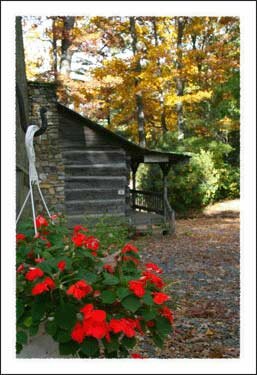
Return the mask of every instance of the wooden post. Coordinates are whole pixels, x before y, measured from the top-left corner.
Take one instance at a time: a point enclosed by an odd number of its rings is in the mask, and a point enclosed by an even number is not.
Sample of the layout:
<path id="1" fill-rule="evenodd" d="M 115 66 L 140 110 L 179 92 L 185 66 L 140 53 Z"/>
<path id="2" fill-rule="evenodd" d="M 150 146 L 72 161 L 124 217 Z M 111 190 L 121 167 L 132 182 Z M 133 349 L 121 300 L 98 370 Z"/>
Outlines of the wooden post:
<path id="1" fill-rule="evenodd" d="M 135 195 L 136 197 L 134 190 L 136 190 L 136 174 L 139 164 L 139 162 L 135 161 L 131 161 L 132 178 L 132 191 L 133 189 L 132 196 L 132 208 L 134 208 L 135 204 Z"/>
<path id="2" fill-rule="evenodd" d="M 167 178 L 168 174 L 171 166 L 170 163 L 159 163 L 160 166 L 162 170 L 163 178 L 163 201 L 164 219 L 165 223 L 167 223 L 168 219 L 167 205 L 166 203 L 168 200 L 168 195 Z"/>

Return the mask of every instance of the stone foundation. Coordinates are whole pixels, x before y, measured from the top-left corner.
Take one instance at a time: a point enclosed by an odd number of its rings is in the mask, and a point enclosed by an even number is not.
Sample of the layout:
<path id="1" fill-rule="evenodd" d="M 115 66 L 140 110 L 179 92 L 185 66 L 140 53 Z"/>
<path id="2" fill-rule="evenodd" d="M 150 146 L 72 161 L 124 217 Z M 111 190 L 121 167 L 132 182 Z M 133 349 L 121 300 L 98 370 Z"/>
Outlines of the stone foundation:
<path id="1" fill-rule="evenodd" d="M 41 122 L 39 113 L 40 107 L 47 107 L 48 109 L 47 113 L 48 125 L 46 132 L 42 135 L 34 138 L 34 144 L 36 156 L 36 164 L 40 182 L 40 186 L 48 207 L 51 213 L 64 212 L 64 177 L 65 179 L 64 167 L 59 139 L 59 118 L 57 110 L 56 85 L 52 83 L 29 82 L 28 85 L 29 92 L 30 124 L 35 124 L 40 126 Z M 36 211 L 37 214 L 44 212 L 43 206 L 36 188 L 32 191 L 35 191 Z"/>

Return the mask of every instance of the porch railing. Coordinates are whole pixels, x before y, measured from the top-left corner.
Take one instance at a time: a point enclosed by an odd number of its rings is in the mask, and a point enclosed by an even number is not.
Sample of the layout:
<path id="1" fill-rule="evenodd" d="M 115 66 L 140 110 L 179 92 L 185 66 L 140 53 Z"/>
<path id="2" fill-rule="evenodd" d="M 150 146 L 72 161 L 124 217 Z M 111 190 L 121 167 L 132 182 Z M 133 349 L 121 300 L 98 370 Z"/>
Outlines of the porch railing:
<path id="1" fill-rule="evenodd" d="M 154 212 L 159 214 L 164 215 L 163 195 L 160 193 L 147 191 L 139 190 L 135 190 L 131 189 L 130 192 L 130 204 L 133 209 L 140 209 L 144 210 L 148 212 Z"/>

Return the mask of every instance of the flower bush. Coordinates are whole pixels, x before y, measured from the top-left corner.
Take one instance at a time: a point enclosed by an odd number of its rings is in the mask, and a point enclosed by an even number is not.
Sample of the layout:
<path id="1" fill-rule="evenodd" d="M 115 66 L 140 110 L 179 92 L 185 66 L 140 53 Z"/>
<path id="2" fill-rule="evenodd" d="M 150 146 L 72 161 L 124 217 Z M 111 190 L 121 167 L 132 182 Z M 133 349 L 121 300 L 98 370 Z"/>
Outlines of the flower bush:
<path id="1" fill-rule="evenodd" d="M 119 249 L 103 248 L 99 240 L 86 228 L 80 225 L 74 227 L 72 233 L 67 229 L 63 217 L 54 215 L 51 222 L 42 216 L 38 216 L 36 222 L 39 235 L 35 236 L 31 224 L 22 224 L 16 236 L 17 246 L 17 283 L 16 287 L 17 293 L 17 352 L 21 351 L 23 345 L 27 343 L 28 335 L 35 335 L 38 331 L 40 325 L 44 325 L 45 332 L 52 336 L 55 341 L 59 343 L 59 351 L 61 355 L 70 355 L 83 358 L 142 358 L 132 350 L 136 346 L 138 337 L 148 335 L 158 347 L 162 347 L 165 339 L 172 330 L 173 314 L 167 304 L 171 297 L 164 292 L 166 284 L 161 277 L 162 269 L 153 263 L 141 264 L 138 247 L 129 242 Z"/>

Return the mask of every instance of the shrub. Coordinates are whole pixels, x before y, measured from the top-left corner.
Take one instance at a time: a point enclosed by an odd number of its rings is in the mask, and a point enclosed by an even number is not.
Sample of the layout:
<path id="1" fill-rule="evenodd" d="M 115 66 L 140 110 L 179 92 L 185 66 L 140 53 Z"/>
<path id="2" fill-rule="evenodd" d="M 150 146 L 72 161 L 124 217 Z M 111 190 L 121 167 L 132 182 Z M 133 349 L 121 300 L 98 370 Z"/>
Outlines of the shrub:
<path id="1" fill-rule="evenodd" d="M 208 204 L 214 200 L 216 192 L 218 188 L 219 176 L 219 172 L 215 167 L 212 158 L 212 152 L 202 150 L 197 154 L 193 155 L 189 163 L 182 165 L 177 165 L 172 168 L 168 176 L 168 184 L 169 200 L 172 207 L 179 212 L 184 212 L 190 208 L 199 208 Z M 162 181 L 160 168 L 157 166 L 142 169 L 140 175 L 140 181 L 142 188 L 146 190 L 161 191 L 162 189 Z"/>
<path id="2" fill-rule="evenodd" d="M 139 358 L 138 354 L 132 352 L 139 336 L 147 335 L 152 338 L 155 345 L 162 347 L 164 340 L 172 330 L 173 315 L 167 304 L 171 297 L 164 292 L 166 283 L 159 275 L 163 272 L 156 264 L 150 263 L 144 265 L 140 260 L 139 251 L 137 247 L 130 243 L 123 245 L 116 253 L 110 254 L 97 238 L 81 225 L 75 226 L 72 233 L 68 231 L 62 217 L 55 217 L 55 225 L 42 217 L 37 217 L 37 225 L 39 233 L 35 238 L 32 225 L 25 223 L 21 225 L 16 236 L 17 246 L 17 341 L 17 353 L 27 343 L 28 335 L 32 336 L 36 334 L 40 324 L 44 325 L 46 333 L 59 343 L 59 351 L 61 355 L 70 355 L 83 358 L 119 358 L 126 357 Z"/>
<path id="3" fill-rule="evenodd" d="M 229 164 L 224 163 L 223 167 L 219 169 L 219 172 L 220 176 L 219 181 L 218 188 L 215 195 L 215 200 L 228 199 L 226 198 L 232 199 L 239 198 L 240 194 L 240 171 L 238 167 L 234 167 Z"/>

